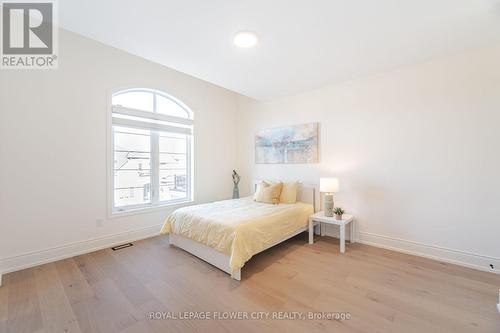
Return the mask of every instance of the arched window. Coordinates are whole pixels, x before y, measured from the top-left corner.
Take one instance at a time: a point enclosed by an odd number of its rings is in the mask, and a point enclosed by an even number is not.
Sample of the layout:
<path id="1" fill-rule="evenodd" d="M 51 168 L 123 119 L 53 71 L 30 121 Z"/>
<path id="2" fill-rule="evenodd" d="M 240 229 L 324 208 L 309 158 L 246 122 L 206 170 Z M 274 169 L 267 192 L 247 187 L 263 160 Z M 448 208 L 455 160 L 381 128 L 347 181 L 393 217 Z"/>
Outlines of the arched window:
<path id="1" fill-rule="evenodd" d="M 164 93 L 155 90 L 143 89 L 128 89 L 112 94 L 112 133 L 111 137 L 113 154 L 112 173 L 112 211 L 115 212 L 152 207 L 191 200 L 192 168 L 192 141 L 193 121 L 192 113 L 186 106 L 176 99 Z"/>

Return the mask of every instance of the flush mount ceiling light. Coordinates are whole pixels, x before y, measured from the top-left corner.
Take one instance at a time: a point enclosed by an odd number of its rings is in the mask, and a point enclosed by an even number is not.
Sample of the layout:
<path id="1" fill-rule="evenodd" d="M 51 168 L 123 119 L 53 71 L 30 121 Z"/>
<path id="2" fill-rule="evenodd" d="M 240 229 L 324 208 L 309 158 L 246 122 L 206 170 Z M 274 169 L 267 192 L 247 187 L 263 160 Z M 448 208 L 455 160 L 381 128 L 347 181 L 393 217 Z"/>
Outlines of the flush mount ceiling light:
<path id="1" fill-rule="evenodd" d="M 252 32 L 246 31 L 241 31 L 236 34 L 233 41 L 236 46 L 243 48 L 249 48 L 253 47 L 257 44 L 258 40 L 258 38 L 256 34 Z"/>

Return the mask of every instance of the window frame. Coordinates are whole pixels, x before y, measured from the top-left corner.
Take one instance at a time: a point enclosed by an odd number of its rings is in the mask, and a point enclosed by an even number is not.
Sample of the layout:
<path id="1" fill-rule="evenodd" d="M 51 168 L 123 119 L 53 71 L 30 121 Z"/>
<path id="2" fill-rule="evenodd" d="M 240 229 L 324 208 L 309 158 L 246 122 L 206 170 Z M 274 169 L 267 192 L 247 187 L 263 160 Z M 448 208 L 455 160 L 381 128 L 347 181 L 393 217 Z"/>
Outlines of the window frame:
<path id="1" fill-rule="evenodd" d="M 180 205 L 194 201 L 193 195 L 194 179 L 193 164 L 194 142 L 194 125 L 193 112 L 183 103 L 174 97 L 159 90 L 146 88 L 127 88 L 113 90 L 108 93 L 107 138 L 107 148 L 108 156 L 107 160 L 108 176 L 108 186 L 107 190 L 108 196 L 108 217 L 114 217 L 152 211 L 174 205 Z M 114 126 L 128 127 L 138 129 L 150 129 L 150 169 L 151 199 L 149 203 L 121 206 L 115 206 L 114 193 L 114 149 Z M 182 198 L 164 201 L 159 201 L 160 189 L 160 185 L 159 142 L 160 132 L 186 134 L 186 197 Z M 128 92 L 145 92 L 153 94 L 153 110 L 149 111 L 134 109 L 121 106 L 113 106 L 112 101 L 114 96 Z M 187 113 L 187 118 L 178 117 L 165 114 L 156 113 L 156 100 L 158 95 L 167 98 L 181 107 Z M 166 125 L 143 122 L 144 127 L 136 126 L 141 120 L 131 120 L 120 118 L 113 119 L 113 114 L 146 118 L 152 120 L 165 121 L 173 124 Z M 174 125 L 179 123 L 179 127 Z"/>

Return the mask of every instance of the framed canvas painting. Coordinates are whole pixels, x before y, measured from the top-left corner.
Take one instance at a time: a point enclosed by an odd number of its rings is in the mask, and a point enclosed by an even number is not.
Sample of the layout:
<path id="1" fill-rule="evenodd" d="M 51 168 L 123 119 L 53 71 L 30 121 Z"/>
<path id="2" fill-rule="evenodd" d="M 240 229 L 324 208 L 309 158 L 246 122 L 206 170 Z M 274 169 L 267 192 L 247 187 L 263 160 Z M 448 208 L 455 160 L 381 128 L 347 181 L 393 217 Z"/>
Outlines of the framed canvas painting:
<path id="1" fill-rule="evenodd" d="M 286 164 L 309 163 L 318 163 L 318 123 L 309 123 L 305 124 L 262 130 L 258 131 L 255 137 L 255 162 L 258 164 Z"/>

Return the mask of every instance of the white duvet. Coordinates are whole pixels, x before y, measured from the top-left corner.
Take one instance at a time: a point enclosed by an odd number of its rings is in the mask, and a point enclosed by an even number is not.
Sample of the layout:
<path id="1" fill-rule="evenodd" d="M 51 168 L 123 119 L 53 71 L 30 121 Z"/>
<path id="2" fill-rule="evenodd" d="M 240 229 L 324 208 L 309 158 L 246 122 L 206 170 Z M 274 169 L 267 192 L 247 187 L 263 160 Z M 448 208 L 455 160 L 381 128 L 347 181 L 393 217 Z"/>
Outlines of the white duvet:
<path id="1" fill-rule="evenodd" d="M 240 199 L 228 200 L 186 207 L 174 211 L 166 220 L 161 230 L 162 234 L 173 233 L 194 240 L 210 247 L 220 252 L 230 255 L 230 266 L 233 272 L 240 268 L 254 255 L 307 225 L 309 216 L 314 212 L 313 205 L 299 202 L 295 204 L 282 204 L 276 205 L 254 202 L 251 196 Z"/>

